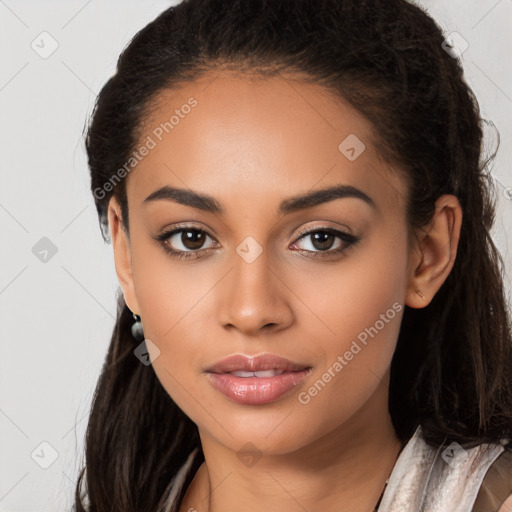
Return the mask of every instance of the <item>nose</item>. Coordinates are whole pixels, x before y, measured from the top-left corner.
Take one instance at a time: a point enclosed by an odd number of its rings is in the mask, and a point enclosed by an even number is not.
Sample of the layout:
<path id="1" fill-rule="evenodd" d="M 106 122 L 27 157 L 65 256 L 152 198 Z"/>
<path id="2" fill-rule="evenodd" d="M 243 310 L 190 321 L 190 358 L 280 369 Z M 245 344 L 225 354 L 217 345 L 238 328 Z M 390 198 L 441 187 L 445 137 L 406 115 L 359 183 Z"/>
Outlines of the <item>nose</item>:
<path id="1" fill-rule="evenodd" d="M 233 257 L 233 267 L 223 281 L 218 314 L 219 321 L 225 329 L 236 330 L 246 335 L 253 335 L 263 332 L 272 332 L 284 329 L 292 323 L 294 317 L 290 302 L 290 299 L 293 295 L 281 272 L 271 264 L 267 255 L 269 251 L 265 249 L 255 260 L 249 263 L 235 253 Z"/>

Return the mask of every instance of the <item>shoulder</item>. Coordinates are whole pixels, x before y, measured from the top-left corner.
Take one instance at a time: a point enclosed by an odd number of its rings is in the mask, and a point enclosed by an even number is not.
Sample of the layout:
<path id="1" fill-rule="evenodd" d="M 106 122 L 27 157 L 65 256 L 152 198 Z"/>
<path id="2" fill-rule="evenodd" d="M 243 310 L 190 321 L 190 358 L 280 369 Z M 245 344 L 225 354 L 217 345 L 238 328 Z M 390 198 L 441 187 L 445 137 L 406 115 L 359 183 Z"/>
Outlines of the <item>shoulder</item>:
<path id="1" fill-rule="evenodd" d="M 512 452 L 506 439 L 493 443 L 469 444 L 462 446 L 447 439 L 441 445 L 429 443 L 423 435 L 422 427 L 418 427 L 416 432 L 406 445 L 395 464 L 378 512 L 396 512 L 404 510 L 421 510 L 425 512 L 512 512 L 509 505 L 506 501 L 512 493 Z"/>
<path id="2" fill-rule="evenodd" d="M 472 512 L 512 512 L 512 446 L 508 446 L 503 452 L 492 464 L 487 471 L 480 487 Z"/>

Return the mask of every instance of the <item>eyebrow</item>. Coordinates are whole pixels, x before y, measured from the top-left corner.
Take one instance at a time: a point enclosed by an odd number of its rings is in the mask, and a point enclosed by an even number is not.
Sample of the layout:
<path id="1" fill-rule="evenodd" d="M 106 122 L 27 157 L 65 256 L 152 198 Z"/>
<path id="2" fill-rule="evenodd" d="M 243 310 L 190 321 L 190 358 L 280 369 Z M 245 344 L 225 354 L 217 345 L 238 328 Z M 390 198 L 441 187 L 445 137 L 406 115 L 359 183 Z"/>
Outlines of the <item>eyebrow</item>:
<path id="1" fill-rule="evenodd" d="M 278 213 L 282 215 L 288 214 L 296 211 L 308 208 L 337 199 L 344 198 L 355 198 L 360 199 L 365 202 L 373 208 L 376 208 L 375 202 L 366 194 L 360 190 L 350 185 L 336 185 L 304 194 L 291 197 L 282 201 L 279 206 Z M 162 200 L 169 200 L 204 211 L 222 215 L 226 211 L 214 197 L 204 194 L 186 189 L 177 188 L 166 185 L 156 190 L 144 199 L 143 203 L 147 204 L 153 201 Z"/>

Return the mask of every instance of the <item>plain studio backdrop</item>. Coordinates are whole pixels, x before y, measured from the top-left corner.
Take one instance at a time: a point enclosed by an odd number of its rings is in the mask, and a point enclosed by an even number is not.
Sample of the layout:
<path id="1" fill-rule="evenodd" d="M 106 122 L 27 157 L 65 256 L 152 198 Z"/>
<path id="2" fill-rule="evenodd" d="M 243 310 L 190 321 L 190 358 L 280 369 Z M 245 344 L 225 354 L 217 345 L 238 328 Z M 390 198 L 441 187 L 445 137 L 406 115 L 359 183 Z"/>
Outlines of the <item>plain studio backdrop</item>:
<path id="1" fill-rule="evenodd" d="M 107 350 L 115 318 L 115 294 L 118 287 L 111 246 L 103 242 L 92 197 L 81 131 L 99 90 L 114 71 L 118 55 L 134 34 L 169 6 L 178 3 L 166 0 L 112 1 L 88 0 L 46 1 L 0 0 L 0 138 L 1 142 L 0 239 L 0 512 L 59 512 L 71 509 L 78 470 L 82 462 L 83 441 L 92 394 Z M 507 291 L 510 297 L 512 269 L 512 76 L 510 56 L 512 52 L 512 0 L 421 0 L 421 4 L 436 19 L 459 50 L 469 84 L 476 93 L 484 118 L 494 123 L 501 135 L 501 148 L 490 170 L 499 196 L 496 226 L 493 235 L 507 264 Z M 488 146 L 492 149 L 496 143 L 489 130 Z"/>

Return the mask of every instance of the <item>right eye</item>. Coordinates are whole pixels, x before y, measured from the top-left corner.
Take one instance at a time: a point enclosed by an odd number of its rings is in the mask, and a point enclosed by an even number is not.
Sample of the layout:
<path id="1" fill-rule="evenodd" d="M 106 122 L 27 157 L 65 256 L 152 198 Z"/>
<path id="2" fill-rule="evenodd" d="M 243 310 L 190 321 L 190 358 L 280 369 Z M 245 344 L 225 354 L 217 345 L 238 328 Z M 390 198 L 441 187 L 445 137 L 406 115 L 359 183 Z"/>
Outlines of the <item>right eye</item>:
<path id="1" fill-rule="evenodd" d="M 179 259 L 194 259 L 199 258 L 195 254 L 208 249 L 201 249 L 207 238 L 213 239 L 204 230 L 190 226 L 186 226 L 166 231 L 154 238 L 162 245 L 163 249 L 173 257 Z"/>

